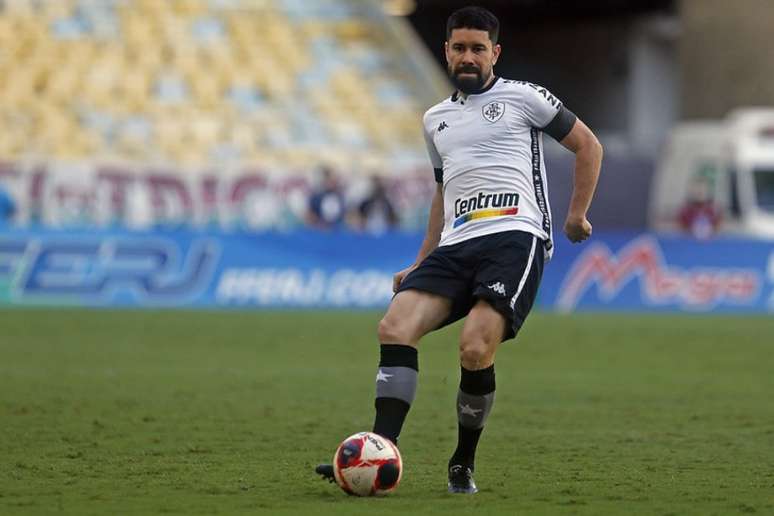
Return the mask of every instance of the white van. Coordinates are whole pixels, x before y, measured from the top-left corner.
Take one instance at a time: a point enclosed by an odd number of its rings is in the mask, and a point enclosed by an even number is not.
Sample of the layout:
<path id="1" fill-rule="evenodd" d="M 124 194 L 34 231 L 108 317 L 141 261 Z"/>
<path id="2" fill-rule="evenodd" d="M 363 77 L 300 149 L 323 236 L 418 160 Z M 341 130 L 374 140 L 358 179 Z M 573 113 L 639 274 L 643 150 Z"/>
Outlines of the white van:
<path id="1" fill-rule="evenodd" d="M 656 169 L 652 184 L 649 202 L 649 225 L 657 231 L 680 231 L 680 212 L 693 197 L 707 198 L 714 206 L 720 218 L 719 232 L 774 239 L 774 108 L 746 108 L 732 112 L 725 120 L 714 122 L 685 122 L 678 125 L 671 132 L 668 144 Z"/>

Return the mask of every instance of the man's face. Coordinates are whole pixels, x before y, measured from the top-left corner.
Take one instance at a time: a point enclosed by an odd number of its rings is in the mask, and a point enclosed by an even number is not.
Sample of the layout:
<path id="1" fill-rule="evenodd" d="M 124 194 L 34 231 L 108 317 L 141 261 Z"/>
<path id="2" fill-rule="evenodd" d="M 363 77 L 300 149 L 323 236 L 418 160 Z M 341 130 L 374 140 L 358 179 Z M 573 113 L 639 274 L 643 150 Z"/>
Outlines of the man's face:
<path id="1" fill-rule="evenodd" d="M 479 90 L 487 83 L 493 72 L 493 67 L 500 54 L 500 45 L 493 45 L 487 31 L 474 29 L 461 28 L 452 30 L 449 40 L 445 44 L 445 51 L 449 75 L 453 83 L 461 92 L 468 94 Z"/>

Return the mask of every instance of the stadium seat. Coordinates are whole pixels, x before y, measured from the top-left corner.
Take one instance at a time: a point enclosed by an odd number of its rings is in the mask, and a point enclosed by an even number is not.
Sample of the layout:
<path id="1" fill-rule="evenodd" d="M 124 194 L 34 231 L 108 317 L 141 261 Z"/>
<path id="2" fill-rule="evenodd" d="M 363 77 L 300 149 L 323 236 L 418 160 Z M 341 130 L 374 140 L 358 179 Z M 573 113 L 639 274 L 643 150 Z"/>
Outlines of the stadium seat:
<path id="1" fill-rule="evenodd" d="M 278 162 L 288 166 L 312 168 L 325 156 L 352 169 L 353 156 L 380 154 L 385 160 L 389 153 L 422 153 L 416 128 L 422 112 L 415 98 L 416 78 L 402 68 L 384 30 L 367 11 L 340 0 L 323 0 L 312 3 L 299 0 L 174 0 L 62 0 L 46 2 L 31 0 L 5 0 L 0 15 L 0 74 L 8 80 L 0 81 L 0 119 L 15 131 L 0 141 L 0 160 L 32 155 L 51 160 L 109 156 L 132 161 L 154 160 L 202 165 L 224 160 Z"/>

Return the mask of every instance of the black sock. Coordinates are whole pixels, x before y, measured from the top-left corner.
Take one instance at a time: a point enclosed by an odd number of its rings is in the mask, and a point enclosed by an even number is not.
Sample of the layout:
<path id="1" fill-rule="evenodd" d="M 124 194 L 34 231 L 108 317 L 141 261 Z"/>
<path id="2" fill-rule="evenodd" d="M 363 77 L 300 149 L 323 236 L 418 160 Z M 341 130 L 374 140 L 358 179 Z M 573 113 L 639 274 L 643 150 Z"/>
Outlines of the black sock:
<path id="1" fill-rule="evenodd" d="M 386 437 L 396 444 L 407 414 L 414 399 L 417 384 L 418 368 L 418 356 L 416 348 L 410 346 L 391 344 L 382 344 L 380 350 L 380 358 L 379 367 L 376 379 L 376 393 L 375 404 L 376 414 L 373 428 L 373 432 Z"/>
<path id="2" fill-rule="evenodd" d="M 448 465 L 461 464 L 473 469 L 476 449 L 488 415 L 494 402 L 495 384 L 495 378 L 494 365 L 481 370 L 473 371 L 461 367 L 461 375 L 460 386 L 457 399 L 458 427 L 458 442 L 457 447 Z"/>

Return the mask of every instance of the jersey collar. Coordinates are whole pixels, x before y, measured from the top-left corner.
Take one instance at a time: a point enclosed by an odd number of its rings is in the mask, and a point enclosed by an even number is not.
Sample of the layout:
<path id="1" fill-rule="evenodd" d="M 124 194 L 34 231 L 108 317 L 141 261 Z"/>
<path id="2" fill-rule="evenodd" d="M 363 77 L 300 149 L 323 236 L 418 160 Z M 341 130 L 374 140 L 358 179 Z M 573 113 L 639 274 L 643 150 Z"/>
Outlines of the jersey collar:
<path id="1" fill-rule="evenodd" d="M 499 76 L 494 76 L 493 80 L 485 87 L 479 90 L 469 94 L 468 96 L 482 94 L 490 90 L 499 80 Z M 451 97 L 451 102 L 456 102 L 460 98 L 460 94 L 459 90 L 456 90 Z"/>

